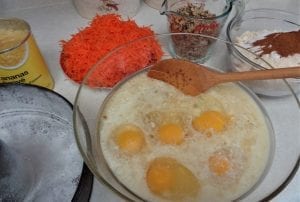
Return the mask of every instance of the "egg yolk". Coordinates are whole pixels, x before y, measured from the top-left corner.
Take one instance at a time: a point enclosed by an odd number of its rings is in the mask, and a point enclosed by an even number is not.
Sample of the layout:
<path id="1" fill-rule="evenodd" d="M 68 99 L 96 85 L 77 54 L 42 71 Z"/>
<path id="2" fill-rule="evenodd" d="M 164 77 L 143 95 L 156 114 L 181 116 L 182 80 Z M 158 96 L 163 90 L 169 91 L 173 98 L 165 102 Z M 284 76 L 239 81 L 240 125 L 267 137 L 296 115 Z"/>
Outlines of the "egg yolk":
<path id="1" fill-rule="evenodd" d="M 184 133 L 182 127 L 176 124 L 165 124 L 160 127 L 158 131 L 159 139 L 162 142 L 166 144 L 172 144 L 177 145 L 183 142 L 184 137 Z"/>
<path id="2" fill-rule="evenodd" d="M 222 176 L 226 174 L 230 168 L 230 162 L 226 156 L 218 154 L 210 156 L 209 161 L 209 167 L 210 171 L 217 175 L 218 176 Z"/>
<path id="3" fill-rule="evenodd" d="M 118 146 L 120 150 L 128 154 L 133 154 L 138 152 L 142 149 L 145 144 L 145 140 L 143 132 L 137 127 L 132 125 L 127 125 L 119 128 L 116 133 L 117 133 L 115 137 L 115 142 Z"/>
<path id="4" fill-rule="evenodd" d="M 222 132 L 225 128 L 225 127 L 229 120 L 227 116 L 220 112 L 216 111 L 207 111 L 205 112 L 204 112 L 199 116 L 194 119 L 193 118 L 192 124 L 194 129 L 201 132 L 206 132 L 210 129 L 213 129 L 214 132 Z"/>
<path id="5" fill-rule="evenodd" d="M 146 178 L 147 185 L 151 192 L 161 197 L 175 200 L 182 199 L 186 197 L 194 197 L 199 193 L 200 185 L 197 179 L 189 169 L 182 165 L 173 158 L 165 157 L 161 157 L 155 159 L 151 162 L 147 171 Z"/>

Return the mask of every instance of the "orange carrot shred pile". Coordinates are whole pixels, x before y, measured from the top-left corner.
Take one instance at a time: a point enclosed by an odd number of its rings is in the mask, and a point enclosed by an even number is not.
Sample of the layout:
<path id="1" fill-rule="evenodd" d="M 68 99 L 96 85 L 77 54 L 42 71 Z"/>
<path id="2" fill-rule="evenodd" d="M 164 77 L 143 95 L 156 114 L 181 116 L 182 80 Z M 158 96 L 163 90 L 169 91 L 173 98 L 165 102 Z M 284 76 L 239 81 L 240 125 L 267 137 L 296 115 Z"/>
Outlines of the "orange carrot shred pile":
<path id="1" fill-rule="evenodd" d="M 148 27 L 140 27 L 132 20 L 122 21 L 118 15 L 112 14 L 106 14 L 108 15 L 97 16 L 93 19 L 90 25 L 71 37 L 70 41 L 61 41 L 62 49 L 60 61 L 62 68 L 68 77 L 69 77 L 76 82 L 81 83 L 84 77 L 91 68 L 104 56 L 113 49 L 132 40 L 147 36 L 153 36 L 154 32 Z M 119 81 L 126 76 L 151 64 L 160 59 L 163 53 L 159 44 L 154 37 L 148 37 L 128 45 L 125 49 L 121 49 L 106 59 L 105 59 L 93 69 L 89 77 L 88 84 L 95 87 L 112 87 Z"/>

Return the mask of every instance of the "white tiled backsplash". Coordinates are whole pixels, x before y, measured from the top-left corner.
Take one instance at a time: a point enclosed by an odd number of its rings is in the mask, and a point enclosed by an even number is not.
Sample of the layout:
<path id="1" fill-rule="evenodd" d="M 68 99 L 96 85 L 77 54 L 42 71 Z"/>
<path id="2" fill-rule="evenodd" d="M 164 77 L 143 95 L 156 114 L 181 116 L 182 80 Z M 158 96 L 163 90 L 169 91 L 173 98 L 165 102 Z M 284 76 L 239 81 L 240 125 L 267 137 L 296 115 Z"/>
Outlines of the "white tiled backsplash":
<path id="1" fill-rule="evenodd" d="M 30 8 L 34 8 L 46 6 L 66 2 L 71 0 L 0 0 L 0 12 L 2 12 L 10 10 L 16 10 Z"/>

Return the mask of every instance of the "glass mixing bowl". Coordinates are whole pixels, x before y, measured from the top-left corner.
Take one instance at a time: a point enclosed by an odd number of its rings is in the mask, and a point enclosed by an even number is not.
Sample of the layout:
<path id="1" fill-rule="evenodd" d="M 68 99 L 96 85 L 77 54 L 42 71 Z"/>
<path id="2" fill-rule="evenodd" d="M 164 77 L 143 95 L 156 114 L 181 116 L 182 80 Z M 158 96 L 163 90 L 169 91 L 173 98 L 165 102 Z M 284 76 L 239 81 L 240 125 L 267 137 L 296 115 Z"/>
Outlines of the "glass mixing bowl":
<path id="1" fill-rule="evenodd" d="M 106 71 L 107 64 L 114 64 L 113 68 L 118 72 L 122 72 L 128 59 L 123 53 L 137 43 L 149 40 L 156 40 L 160 45 L 163 51 L 163 55 L 160 59 L 176 58 L 178 57 L 170 48 L 172 36 L 177 35 L 185 35 L 189 36 L 207 38 L 214 41 L 213 54 L 204 64 L 209 67 L 224 72 L 228 71 L 232 68 L 228 56 L 229 54 L 227 46 L 236 46 L 233 44 L 223 40 L 204 35 L 184 33 L 170 33 L 141 38 L 123 45 L 115 49 L 102 58 L 91 69 L 85 77 L 78 90 L 75 101 L 73 118 L 77 143 L 85 162 L 98 180 L 102 182 L 113 191 L 114 194 L 118 194 L 121 198 L 131 201 L 145 201 L 146 199 L 120 182 L 115 176 L 108 164 L 103 154 L 99 141 L 101 137 L 98 130 L 99 124 L 99 116 L 107 99 L 109 99 L 118 88 L 126 83 L 126 81 L 137 74 L 129 74 L 113 88 L 107 88 L 95 85 L 99 74 Z M 250 96 L 261 108 L 266 120 L 270 120 L 269 131 L 270 138 L 276 140 L 271 142 L 270 154 L 264 171 L 254 186 L 238 198 L 239 201 L 252 201 L 269 200 L 282 191 L 282 190 L 294 176 L 299 166 L 299 134 L 300 106 L 299 101 L 296 96 L 289 96 L 275 99 L 271 99 L 264 97 L 258 97 L 243 85 L 238 83 L 242 89 L 250 95 Z M 151 51 L 151 47 L 144 47 L 144 52 Z M 148 62 L 148 66 L 158 61 L 153 60 Z M 136 58 L 141 54 L 137 49 Z M 145 64 L 145 69 L 140 71 L 148 71 Z M 287 86 L 287 90 L 291 90 Z"/>
<path id="2" fill-rule="evenodd" d="M 283 32 L 298 31 L 300 27 L 299 15 L 280 10 L 268 9 L 262 8 L 264 9 L 257 9 L 247 10 L 238 18 L 232 19 L 227 26 L 227 37 L 230 42 L 238 43 L 246 48 L 250 45 L 243 42 L 249 40 L 253 37 L 260 38 L 255 35 L 267 35 L 274 32 Z M 264 55 L 262 56 L 269 64 L 259 62 L 262 60 L 256 60 L 255 56 L 243 51 L 242 49 L 231 47 L 231 55 L 230 55 L 233 65 L 231 66 L 233 71 L 251 71 L 273 68 L 279 65 L 279 67 L 298 66 L 300 59 L 300 53 L 297 60 L 293 59 L 286 60 L 282 62 L 285 59 L 281 59 L 276 56 L 270 56 Z M 289 95 L 291 91 L 286 88 L 287 84 L 291 86 L 296 92 L 300 92 L 300 81 L 299 77 L 294 79 L 278 80 L 253 81 L 243 82 L 255 92 L 262 95 L 273 96 L 282 96 Z M 239 38 L 239 43 L 237 39 L 237 38 Z"/>

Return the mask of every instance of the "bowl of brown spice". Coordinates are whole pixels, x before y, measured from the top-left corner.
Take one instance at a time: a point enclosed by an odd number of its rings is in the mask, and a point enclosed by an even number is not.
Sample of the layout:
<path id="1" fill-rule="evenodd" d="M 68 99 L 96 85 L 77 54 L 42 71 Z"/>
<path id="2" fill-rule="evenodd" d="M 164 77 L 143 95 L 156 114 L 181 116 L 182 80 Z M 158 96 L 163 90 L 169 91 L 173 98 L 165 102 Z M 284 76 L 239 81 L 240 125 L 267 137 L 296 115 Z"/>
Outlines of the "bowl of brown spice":
<path id="1" fill-rule="evenodd" d="M 266 9 L 255 9 L 251 10 L 246 10 L 242 16 L 231 21 L 227 28 L 227 36 L 229 40 L 256 54 L 251 54 L 247 53 L 242 49 L 235 46 L 229 47 L 231 50 L 232 71 L 236 71 L 263 70 L 261 69 L 292 67 L 300 65 L 300 26 L 299 15 L 280 10 Z M 292 78 L 294 79 L 278 80 L 270 80 L 245 82 L 250 88 L 258 94 L 270 96 L 283 96 L 291 94 L 291 91 L 295 93 L 300 92 L 300 78 Z M 290 89 L 289 90 L 286 86 L 287 83 Z M 264 59 L 265 62 L 261 63 Z"/>
<path id="2" fill-rule="evenodd" d="M 214 37 L 218 37 L 230 14 L 235 9 L 235 18 L 243 11 L 244 7 L 243 1 L 236 0 L 238 1 L 230 0 L 232 1 L 218 0 L 204 0 L 200 1 L 192 0 L 165 0 L 162 5 L 160 13 L 167 16 L 169 33 L 191 33 Z M 176 57 L 191 60 L 197 62 L 202 62 L 208 59 L 211 51 L 209 51 L 214 43 L 214 39 L 210 39 L 209 37 L 197 37 L 186 35 L 176 35 L 171 38 L 172 43 L 170 43 L 172 51 Z"/>

